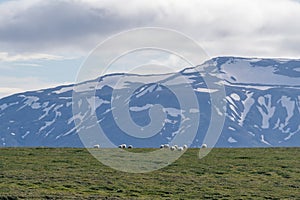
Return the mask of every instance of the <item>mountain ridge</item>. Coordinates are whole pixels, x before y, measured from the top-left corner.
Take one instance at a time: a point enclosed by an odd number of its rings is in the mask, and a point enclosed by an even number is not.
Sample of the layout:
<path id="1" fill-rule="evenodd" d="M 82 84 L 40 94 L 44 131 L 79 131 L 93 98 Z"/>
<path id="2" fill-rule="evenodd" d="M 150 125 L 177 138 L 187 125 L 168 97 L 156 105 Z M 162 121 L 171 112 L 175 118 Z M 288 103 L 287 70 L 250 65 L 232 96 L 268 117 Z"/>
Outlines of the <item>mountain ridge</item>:
<path id="1" fill-rule="evenodd" d="M 163 143 L 169 143 L 178 134 L 181 120 L 188 120 L 182 111 L 174 99 L 176 96 L 166 88 L 155 85 L 155 81 L 145 84 L 140 93 L 134 93 L 132 98 L 128 102 L 130 115 L 135 123 L 142 127 L 150 123 L 149 118 L 149 109 L 158 104 L 165 106 L 164 111 L 166 115 L 164 130 L 160 131 L 158 135 L 147 140 L 132 138 L 125 134 L 117 127 L 112 113 L 113 109 L 110 104 L 114 90 L 123 93 L 139 83 L 139 79 L 156 77 L 159 81 L 175 78 L 170 74 L 148 76 L 120 73 L 114 73 L 77 84 L 71 84 L 16 94 L 0 99 L 0 146 L 39 146 L 62 147 L 84 147 L 77 133 L 78 128 L 84 130 L 97 124 L 90 124 L 84 127 L 79 125 L 76 130 L 76 121 L 90 121 L 93 108 L 97 115 L 97 123 L 110 131 L 109 136 L 115 145 L 126 143 L 139 147 L 157 147 Z M 193 112 L 199 112 L 200 120 L 196 138 L 189 144 L 193 147 L 198 147 L 202 144 L 210 119 L 212 108 L 207 108 L 210 104 L 210 95 L 207 89 L 203 74 L 194 69 L 207 65 L 217 68 L 221 72 L 219 78 L 225 81 L 226 100 L 227 108 L 224 127 L 215 147 L 261 147 L 284 146 L 300 146 L 300 124 L 299 120 L 300 114 L 300 60 L 284 59 L 272 59 L 229 57 L 216 57 L 195 67 L 184 68 L 177 75 L 183 76 L 192 87 L 199 101 L 199 106 L 201 111 L 193 110 Z M 86 95 L 79 106 L 86 106 L 86 112 L 74 117 L 71 109 L 80 102 L 72 102 L 73 89 L 75 85 L 76 93 Z M 114 88 L 120 77 L 131 77 L 130 82 Z M 96 89 L 94 97 L 88 96 L 93 89 Z M 93 106 L 90 102 L 94 102 Z"/>

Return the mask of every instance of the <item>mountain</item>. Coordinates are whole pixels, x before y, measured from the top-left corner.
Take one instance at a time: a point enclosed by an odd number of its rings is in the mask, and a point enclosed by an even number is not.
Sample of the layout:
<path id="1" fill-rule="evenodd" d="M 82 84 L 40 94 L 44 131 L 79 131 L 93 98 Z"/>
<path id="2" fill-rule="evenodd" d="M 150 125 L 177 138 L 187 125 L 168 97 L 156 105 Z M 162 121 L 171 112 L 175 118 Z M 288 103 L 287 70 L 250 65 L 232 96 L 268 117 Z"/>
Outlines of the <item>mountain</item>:
<path id="1" fill-rule="evenodd" d="M 82 147 L 83 143 L 87 146 L 98 144 L 109 147 L 108 141 L 116 145 L 124 143 L 139 147 L 157 147 L 164 143 L 188 144 L 196 148 L 206 141 L 208 129 L 222 126 L 222 131 L 220 137 L 217 132 L 215 136 L 216 147 L 265 147 L 288 146 L 300 146 L 300 60 L 243 58 L 233 57 L 217 57 L 193 68 L 187 68 L 177 73 L 157 75 L 111 74 L 81 83 L 36 91 L 26 92 L 5 97 L 0 100 L 0 146 L 38 146 L 61 147 Z M 210 97 L 222 97 L 222 93 L 218 94 L 220 87 L 220 80 L 223 80 L 226 97 L 215 101 Z M 100 129 L 105 135 L 97 136 Z M 219 107 L 214 104 L 219 101 Z M 223 127 L 222 117 L 225 121 Z"/>

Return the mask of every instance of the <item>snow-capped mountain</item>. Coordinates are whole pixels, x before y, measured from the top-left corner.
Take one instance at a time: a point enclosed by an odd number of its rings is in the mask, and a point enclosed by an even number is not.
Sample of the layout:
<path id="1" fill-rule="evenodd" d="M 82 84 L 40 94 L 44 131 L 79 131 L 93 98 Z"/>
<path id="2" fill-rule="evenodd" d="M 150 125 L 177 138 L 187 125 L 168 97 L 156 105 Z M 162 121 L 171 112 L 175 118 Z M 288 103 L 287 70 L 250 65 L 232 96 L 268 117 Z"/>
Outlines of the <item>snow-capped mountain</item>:
<path id="1" fill-rule="evenodd" d="M 95 132 L 95 127 L 100 127 L 111 142 L 117 145 L 122 143 L 131 144 L 138 147 L 157 147 L 163 143 L 169 143 L 178 135 L 188 136 L 190 129 L 189 123 L 194 123 L 193 117 L 199 118 L 199 125 L 196 136 L 192 141 L 188 141 L 193 147 L 200 146 L 203 142 L 210 122 L 216 123 L 211 117 L 212 108 L 217 110 L 219 115 L 225 117 L 225 124 L 216 146 L 221 147 L 254 147 L 285 146 L 300 146 L 300 60 L 270 59 L 257 59 L 229 57 L 219 57 L 208 61 L 200 66 L 185 69 L 178 73 L 157 75 L 110 74 L 97 79 L 77 84 L 18 94 L 0 99 L 0 146 L 40 146 L 63 147 L 82 147 L 79 132 L 86 134 Z M 163 115 L 156 115 L 162 122 L 156 134 L 146 138 L 130 136 L 120 127 L 120 123 L 135 123 L 141 130 L 150 126 L 156 119 L 151 118 L 151 109 L 158 104 L 162 107 Z M 224 79 L 226 95 L 226 113 L 223 113 L 213 106 L 210 98 L 213 93 L 218 91 L 207 87 L 207 79 L 214 80 L 214 76 L 217 80 Z M 182 107 L 179 97 L 187 95 L 182 88 L 191 88 L 197 98 L 198 106 L 187 109 Z M 204 73 L 203 69 L 212 68 L 218 71 L 217 78 L 211 73 Z M 188 100 L 187 104 L 193 105 L 192 100 Z M 102 145 L 100 140 L 94 142 Z M 111 103 L 115 101 L 120 102 L 117 104 Z M 178 94 L 174 93 L 178 87 Z M 219 84 L 216 80 L 213 84 Z"/>

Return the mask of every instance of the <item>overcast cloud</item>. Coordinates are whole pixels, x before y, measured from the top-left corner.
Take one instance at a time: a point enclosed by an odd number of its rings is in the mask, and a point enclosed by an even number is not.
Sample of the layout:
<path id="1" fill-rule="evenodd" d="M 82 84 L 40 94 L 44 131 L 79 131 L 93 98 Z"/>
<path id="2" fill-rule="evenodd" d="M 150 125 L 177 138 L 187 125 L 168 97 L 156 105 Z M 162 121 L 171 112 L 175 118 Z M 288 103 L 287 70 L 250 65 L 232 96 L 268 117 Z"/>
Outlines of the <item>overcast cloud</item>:
<path id="1" fill-rule="evenodd" d="M 74 82 L 81 63 L 98 44 L 114 34 L 131 29 L 141 27 L 162 27 L 176 30 L 183 33 L 197 41 L 210 57 L 228 55 L 233 56 L 256 57 L 271 57 L 300 58 L 300 0 L 191 0 L 187 1 L 177 0 L 101 0 L 97 1 L 91 0 L 53 0 L 49 1 L 41 0 L 0 0 L 0 98 L 14 93 L 59 85 L 66 83 Z M 174 63 L 174 58 L 171 57 L 164 61 L 159 58 L 154 59 L 151 63 Z M 119 48 L 120 44 L 116 43 L 108 52 Z M 186 49 L 183 43 L 182 49 Z"/>
<path id="2" fill-rule="evenodd" d="M 293 0 L 204 0 L 194 1 L 154 0 L 148 1 L 132 0 L 122 1 L 112 0 L 90 1 L 51 1 L 25 0 L 7 2 L 0 4 L 0 51 L 14 53 L 43 52 L 54 54 L 85 54 L 107 37 L 122 31 L 132 28 L 147 26 L 157 26 L 175 29 L 188 35 L 198 41 L 211 56 L 228 55 L 271 57 L 300 57 L 300 24 L 300 4 Z"/>

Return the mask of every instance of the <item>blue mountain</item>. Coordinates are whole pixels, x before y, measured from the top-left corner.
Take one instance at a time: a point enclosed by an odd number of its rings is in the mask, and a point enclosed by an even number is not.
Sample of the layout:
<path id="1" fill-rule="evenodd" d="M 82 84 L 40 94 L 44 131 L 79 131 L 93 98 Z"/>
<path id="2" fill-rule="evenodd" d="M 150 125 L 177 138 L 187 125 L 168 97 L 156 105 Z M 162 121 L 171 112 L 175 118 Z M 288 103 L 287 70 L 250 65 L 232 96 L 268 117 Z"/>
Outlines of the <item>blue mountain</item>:
<path id="1" fill-rule="evenodd" d="M 177 73 L 157 75 L 111 74 L 81 83 L 22 93 L 13 95 L 0 99 L 0 147 L 15 146 L 83 147 L 98 144 L 106 147 L 108 141 L 115 145 L 124 143 L 139 147 L 157 147 L 165 143 L 177 143 L 188 144 L 193 147 L 200 147 L 205 141 L 209 127 L 222 126 L 222 134 L 213 136 L 216 141 L 215 147 L 259 147 L 300 146 L 300 60 L 226 57 L 217 57 L 195 67 L 185 69 Z M 212 100 L 212 95 L 219 93 L 218 89 L 223 83 L 225 97 L 219 100 L 224 107 L 217 107 Z M 213 112 L 217 113 L 218 117 L 224 118 L 224 123 L 214 118 Z M 100 127 L 105 136 L 97 137 Z M 153 134 L 149 135 L 146 129 L 153 130 Z M 186 102 L 182 104 L 182 97 L 186 97 Z M 86 143 L 82 141 L 82 137 L 86 139 Z M 190 97 L 196 97 L 195 101 Z"/>

